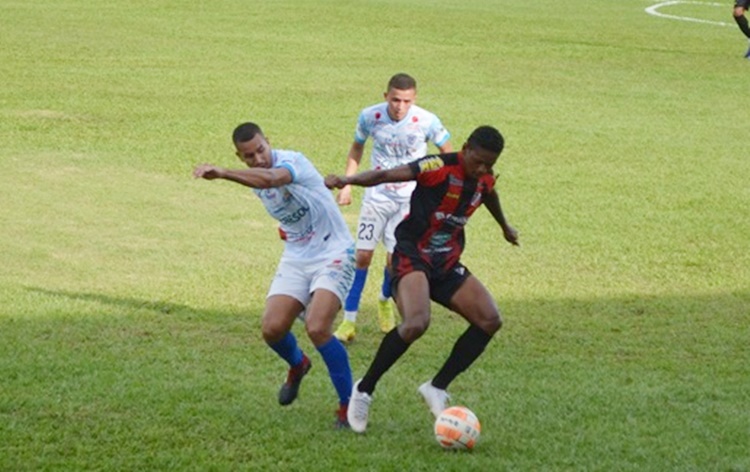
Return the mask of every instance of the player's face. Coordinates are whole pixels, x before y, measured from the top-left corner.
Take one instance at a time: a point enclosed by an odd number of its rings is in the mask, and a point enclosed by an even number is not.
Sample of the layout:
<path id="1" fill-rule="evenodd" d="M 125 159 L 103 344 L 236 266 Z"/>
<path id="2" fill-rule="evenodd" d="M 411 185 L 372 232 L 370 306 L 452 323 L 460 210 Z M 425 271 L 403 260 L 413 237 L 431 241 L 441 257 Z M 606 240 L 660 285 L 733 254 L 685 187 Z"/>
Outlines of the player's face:
<path id="1" fill-rule="evenodd" d="M 236 154 L 248 167 L 270 168 L 272 164 L 271 149 L 269 144 L 263 135 L 257 133 L 251 140 L 243 142 L 235 143 L 237 151 Z"/>
<path id="2" fill-rule="evenodd" d="M 391 119 L 395 121 L 400 121 L 405 118 L 410 108 L 414 104 L 416 97 L 416 90 L 414 89 L 402 90 L 391 88 L 384 94 L 388 107 L 388 113 Z"/>
<path id="3" fill-rule="evenodd" d="M 471 177 L 478 179 L 483 176 L 488 174 L 493 175 L 493 167 L 497 160 L 499 155 L 495 152 L 486 150 L 478 146 L 473 147 L 465 144 L 463 148 L 464 160 L 464 172 Z"/>

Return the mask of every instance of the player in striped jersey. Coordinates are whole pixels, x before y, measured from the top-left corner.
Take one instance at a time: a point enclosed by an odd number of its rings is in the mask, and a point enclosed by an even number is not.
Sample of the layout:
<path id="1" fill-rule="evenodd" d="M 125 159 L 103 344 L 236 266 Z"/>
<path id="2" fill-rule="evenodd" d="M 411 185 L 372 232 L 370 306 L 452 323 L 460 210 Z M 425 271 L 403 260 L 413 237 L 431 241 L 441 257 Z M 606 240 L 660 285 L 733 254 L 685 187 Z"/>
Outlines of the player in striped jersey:
<path id="1" fill-rule="evenodd" d="M 364 432 L 367 426 L 372 395 L 380 378 L 429 327 L 431 299 L 457 313 L 469 322 L 469 327 L 458 339 L 442 367 L 434 378 L 422 384 L 418 389 L 436 417 L 446 408 L 448 400 L 447 387 L 459 374 L 467 369 L 481 354 L 502 323 L 499 310 L 492 296 L 484 286 L 459 260 L 464 247 L 464 226 L 477 208 L 484 204 L 501 228 L 505 239 L 514 245 L 518 245 L 518 232 L 506 221 L 495 186 L 493 168 L 504 146 L 504 138 L 494 127 L 481 126 L 472 133 L 460 152 L 425 157 L 409 164 L 387 170 L 372 170 L 352 176 L 328 176 L 325 184 L 330 188 L 340 188 L 345 185 L 371 186 L 383 183 L 416 180 L 417 184 L 411 198 L 411 213 L 398 226 L 392 264 L 394 297 L 403 319 L 402 323 L 384 337 L 364 377 L 354 384 L 348 412 L 349 423 L 355 432 Z"/>

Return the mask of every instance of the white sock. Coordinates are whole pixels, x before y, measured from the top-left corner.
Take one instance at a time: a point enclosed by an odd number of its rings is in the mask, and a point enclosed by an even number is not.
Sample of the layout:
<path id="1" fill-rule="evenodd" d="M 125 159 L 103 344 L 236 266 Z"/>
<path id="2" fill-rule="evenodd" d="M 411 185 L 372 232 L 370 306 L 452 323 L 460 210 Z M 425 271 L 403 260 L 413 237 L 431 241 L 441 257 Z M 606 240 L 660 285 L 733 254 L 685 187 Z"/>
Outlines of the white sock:
<path id="1" fill-rule="evenodd" d="M 356 322 L 357 315 L 357 311 L 345 311 L 344 314 L 344 319 L 347 321 Z"/>

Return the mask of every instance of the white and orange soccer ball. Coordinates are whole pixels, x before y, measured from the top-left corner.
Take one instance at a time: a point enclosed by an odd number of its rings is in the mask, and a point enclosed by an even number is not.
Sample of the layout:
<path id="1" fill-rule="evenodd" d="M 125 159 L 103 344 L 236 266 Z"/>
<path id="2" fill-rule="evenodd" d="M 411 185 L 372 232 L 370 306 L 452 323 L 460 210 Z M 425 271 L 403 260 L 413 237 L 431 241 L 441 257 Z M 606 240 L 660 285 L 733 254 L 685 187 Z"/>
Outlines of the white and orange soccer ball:
<path id="1" fill-rule="evenodd" d="M 481 431 L 481 425 L 476 415 L 469 409 L 463 406 L 453 406 L 444 410 L 437 418 L 434 425 L 434 430 L 435 436 L 438 442 L 444 449 L 463 450 L 472 450 L 475 446 Z"/>

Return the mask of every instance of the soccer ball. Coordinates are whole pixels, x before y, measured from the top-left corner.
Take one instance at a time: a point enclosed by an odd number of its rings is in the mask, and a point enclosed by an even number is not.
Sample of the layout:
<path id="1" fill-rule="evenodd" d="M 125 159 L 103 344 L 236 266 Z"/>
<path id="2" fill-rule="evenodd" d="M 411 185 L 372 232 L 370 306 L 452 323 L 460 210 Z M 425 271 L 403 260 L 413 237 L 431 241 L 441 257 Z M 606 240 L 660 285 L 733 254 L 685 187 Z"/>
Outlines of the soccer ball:
<path id="1" fill-rule="evenodd" d="M 453 406 L 444 410 L 437 418 L 434 425 L 434 431 L 436 439 L 441 446 L 445 449 L 458 450 L 472 450 L 480 436 L 481 426 L 477 417 L 472 411 L 465 407 L 461 406 Z"/>

